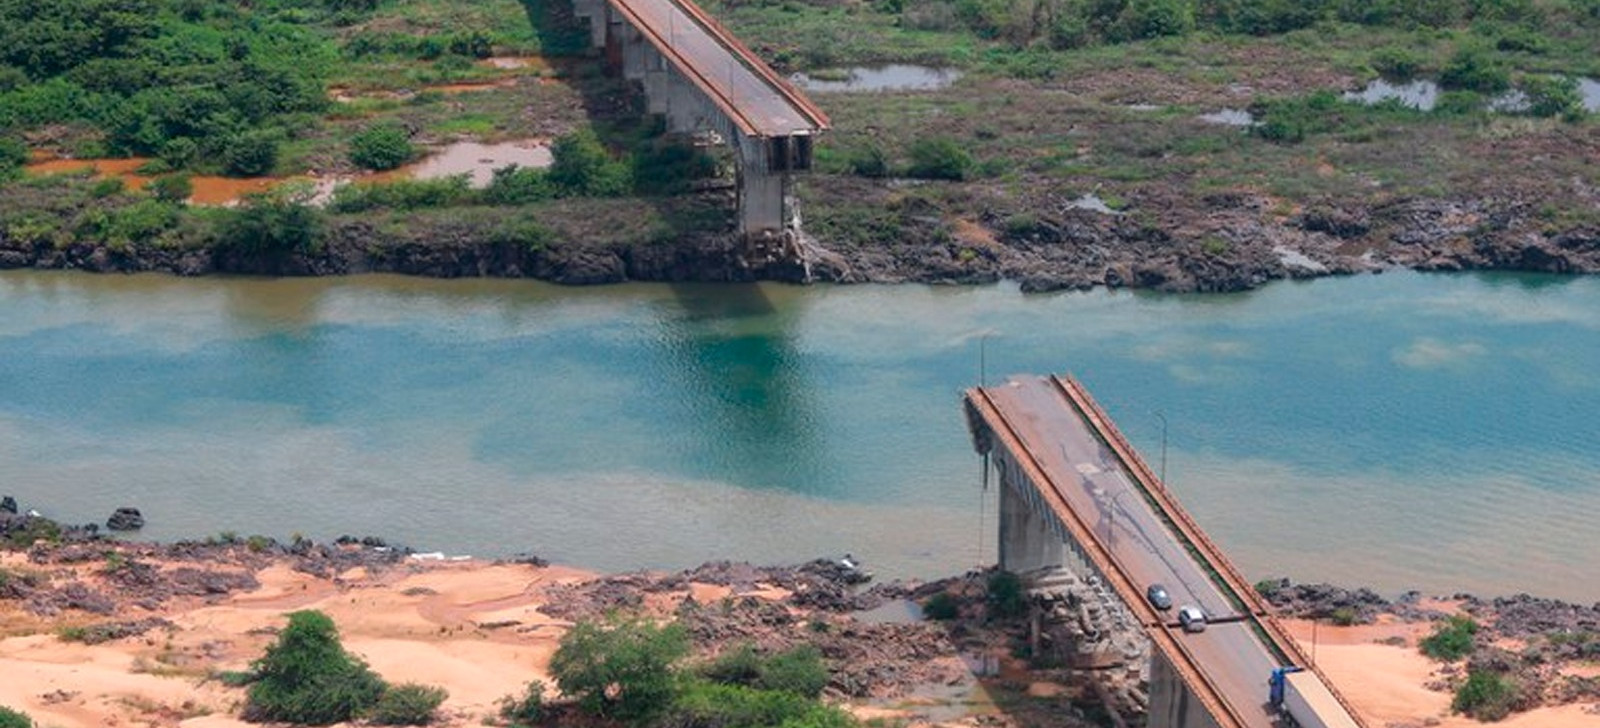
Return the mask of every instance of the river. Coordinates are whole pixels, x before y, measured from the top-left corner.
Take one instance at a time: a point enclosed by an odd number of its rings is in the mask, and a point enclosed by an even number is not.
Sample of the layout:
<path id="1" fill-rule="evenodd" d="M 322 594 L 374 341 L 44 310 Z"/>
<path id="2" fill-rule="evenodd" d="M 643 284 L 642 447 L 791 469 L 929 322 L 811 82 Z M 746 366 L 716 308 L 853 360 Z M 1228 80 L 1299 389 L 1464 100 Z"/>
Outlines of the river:
<path id="1" fill-rule="evenodd" d="M 145 511 L 149 539 L 197 538 L 228 531 L 290 537 L 376 534 L 426 550 L 497 557 L 523 552 L 602 570 L 687 566 L 718 557 L 777 564 L 851 551 L 882 576 L 935 578 L 994 559 L 994 495 L 984 493 L 958 401 L 962 388 L 1013 373 L 1074 372 L 1158 468 L 1164 421 L 1170 486 L 1246 574 L 1441 593 L 1530 594 L 1600 601 L 1600 417 L 1600 278 L 1396 273 L 1273 284 L 1249 294 L 1186 296 L 1104 291 L 1027 296 L 1008 285 L 966 288 L 649 285 L 567 289 L 520 280 L 437 280 L 380 276 L 283 280 L 0 272 L 0 490 L 67 522 L 99 521 L 125 503 Z"/>

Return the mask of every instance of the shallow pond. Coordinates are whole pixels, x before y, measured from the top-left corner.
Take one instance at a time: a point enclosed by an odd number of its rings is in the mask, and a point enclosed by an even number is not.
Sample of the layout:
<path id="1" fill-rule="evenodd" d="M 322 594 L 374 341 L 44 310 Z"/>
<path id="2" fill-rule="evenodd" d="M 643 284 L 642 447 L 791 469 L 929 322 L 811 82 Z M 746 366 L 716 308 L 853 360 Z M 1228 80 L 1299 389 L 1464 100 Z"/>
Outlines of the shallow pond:
<path id="1" fill-rule="evenodd" d="M 1372 104 L 1394 100 L 1405 106 L 1423 111 L 1430 111 L 1436 105 L 1440 90 L 1436 82 L 1425 80 L 1415 80 L 1403 83 L 1386 81 L 1378 78 L 1359 91 L 1349 91 L 1343 94 L 1343 100 Z"/>
<path id="2" fill-rule="evenodd" d="M 840 77 L 830 74 L 819 74 L 818 78 L 800 72 L 791 76 L 791 80 L 803 89 L 814 91 L 842 91 L 846 92 L 937 89 L 946 87 L 962 76 L 960 70 L 903 64 L 892 64 L 878 67 L 857 67 L 844 70 Z"/>
<path id="3" fill-rule="evenodd" d="M 435 179 L 462 174 L 469 174 L 471 187 L 486 188 L 492 179 L 494 170 L 512 165 L 530 168 L 546 168 L 554 161 L 548 143 L 542 140 L 521 140 L 494 144 L 485 144 L 473 142 L 457 142 L 449 145 L 418 162 L 401 168 L 395 175 L 417 179 Z"/>
<path id="4" fill-rule="evenodd" d="M 1200 115 L 1198 118 L 1202 121 L 1210 123 L 1234 126 L 1251 126 L 1257 122 L 1249 111 L 1234 109 L 1222 109 L 1218 111 Z"/>

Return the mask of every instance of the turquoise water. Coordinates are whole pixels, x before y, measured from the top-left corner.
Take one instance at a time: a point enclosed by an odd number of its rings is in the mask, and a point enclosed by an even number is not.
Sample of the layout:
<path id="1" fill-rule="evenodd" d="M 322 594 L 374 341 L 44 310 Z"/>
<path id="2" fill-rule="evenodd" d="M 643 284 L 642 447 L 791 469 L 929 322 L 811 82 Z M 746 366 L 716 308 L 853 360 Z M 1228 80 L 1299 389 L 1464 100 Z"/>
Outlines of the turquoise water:
<path id="1" fill-rule="evenodd" d="M 1189 296 L 1097 292 L 1025 297 L 1013 288 L 632 286 L 572 290 L 523 281 L 446 281 L 377 276 L 314 280 L 199 279 L 7 271 L 0 276 L 0 490 L 67 521 L 101 520 L 120 504 L 144 509 L 150 538 L 198 537 L 225 531 L 318 537 L 374 533 L 424 549 L 495 557 L 525 551 L 600 570 L 687 566 L 713 557 L 785 562 L 850 551 L 884 576 L 942 576 L 993 559 L 993 495 L 984 496 L 958 402 L 960 390 L 984 375 L 1071 371 L 1086 383 L 1155 466 L 1166 418 L 1168 480 L 1194 514 L 1246 573 L 1436 592 L 1535 593 L 1588 601 L 1600 599 L 1591 564 L 1600 559 L 1600 279 L 1398 273 L 1275 285 L 1245 295 Z"/>

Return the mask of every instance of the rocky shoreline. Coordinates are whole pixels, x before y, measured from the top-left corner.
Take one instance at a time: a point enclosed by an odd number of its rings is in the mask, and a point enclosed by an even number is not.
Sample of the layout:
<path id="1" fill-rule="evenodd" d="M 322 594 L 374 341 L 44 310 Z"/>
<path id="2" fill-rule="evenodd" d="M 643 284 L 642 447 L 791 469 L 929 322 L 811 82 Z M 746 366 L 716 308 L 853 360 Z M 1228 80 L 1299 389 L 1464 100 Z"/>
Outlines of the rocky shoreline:
<path id="1" fill-rule="evenodd" d="M 646 282 L 787 282 L 981 284 L 1013 279 L 1027 292 L 1104 287 L 1186 292 L 1228 292 L 1252 289 L 1271 281 L 1403 269 L 1430 271 L 1497 270 L 1575 274 L 1600 273 L 1600 227 L 1552 228 L 1533 200 L 1399 200 L 1368 208 L 1309 205 L 1289 213 L 1278 212 L 1266 197 L 1221 192 L 1199 200 L 1145 200 L 1132 212 L 1088 209 L 1073 201 L 1046 199 L 997 204 L 966 219 L 953 219 L 948 212 L 909 203 L 892 210 L 897 228 L 892 242 L 877 244 L 817 234 L 780 256 L 755 254 L 729 233 L 693 232 L 647 241 L 594 237 L 591 227 L 556 225 L 537 243 L 505 241 L 501 221 L 491 214 L 430 215 L 382 225 L 358 216 L 332 217 L 314 251 L 267 256 L 205 246 L 164 247 L 138 242 L 114 245 L 101 240 L 21 239 L 0 228 L 0 268 L 74 269 L 98 272 L 160 271 L 185 276 L 225 273 L 313 276 L 382 272 L 423 276 L 531 278 L 569 285 Z"/>
<path id="2" fill-rule="evenodd" d="M 540 587 L 538 612 L 565 623 L 654 610 L 683 624 L 701 653 L 710 655 L 745 643 L 776 652 L 804 643 L 816 645 L 830 666 L 829 694 L 841 701 L 899 701 L 984 680 L 997 680 L 1025 691 L 1038 684 L 1056 685 L 1082 720 L 1065 725 L 1093 725 L 1092 715 L 1108 709 L 1136 721 L 1146 706 L 1140 670 L 1077 669 L 1072 643 L 1109 626 L 1075 624 L 1083 613 L 1077 596 L 1052 591 L 1049 578 L 1024 577 L 1024 597 L 1032 606 L 1010 614 L 996 599 L 996 571 L 979 570 L 937 581 L 874 583 L 849 560 L 820 559 L 795 566 L 761 567 L 723 560 L 676 572 L 634 572 L 555 582 Z M 230 535 L 164 544 L 117 541 L 88 526 L 64 526 L 38 515 L 0 509 L 0 551 L 26 554 L 26 565 L 0 569 L 0 610 L 10 604 L 65 639 L 94 645 L 139 637 L 151 631 L 175 632 L 176 604 L 214 605 L 260 589 L 265 571 L 285 568 L 338 592 L 373 588 L 370 580 L 423 573 L 429 566 L 410 550 L 373 538 L 342 537 L 331 543 Z M 1473 670 L 1508 676 L 1519 688 L 1517 710 L 1600 701 L 1600 678 L 1569 674 L 1568 667 L 1600 661 L 1600 603 L 1585 606 L 1521 594 L 1509 597 L 1425 597 L 1412 591 L 1391 601 L 1369 590 L 1268 579 L 1256 585 L 1284 618 L 1323 622 L 1328 628 L 1385 624 L 1417 625 L 1413 633 L 1464 614 L 1483 625 L 1466 660 L 1442 665 L 1429 689 L 1450 691 Z M 885 606 L 930 604 L 943 600 L 944 613 L 920 619 L 915 610 L 888 619 L 867 617 Z M 1056 725 L 1053 709 L 1041 705 L 1036 716 L 1021 708 L 1006 725 Z M 521 632 L 520 621 L 477 623 L 481 633 Z M 534 555 L 498 562 L 536 570 L 552 568 Z M 728 596 L 704 600 L 694 597 L 710 588 Z M 1028 614 L 1042 615 L 1041 627 L 1031 628 Z"/>

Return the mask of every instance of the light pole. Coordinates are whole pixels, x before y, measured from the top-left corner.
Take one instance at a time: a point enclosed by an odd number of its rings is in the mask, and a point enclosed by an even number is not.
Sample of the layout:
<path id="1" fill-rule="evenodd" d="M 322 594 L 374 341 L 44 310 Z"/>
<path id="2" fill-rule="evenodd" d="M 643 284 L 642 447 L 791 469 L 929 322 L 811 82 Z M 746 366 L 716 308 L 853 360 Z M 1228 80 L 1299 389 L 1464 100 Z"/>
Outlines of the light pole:
<path id="1" fill-rule="evenodd" d="M 1161 421 L 1161 444 L 1160 467 L 1160 477 L 1164 487 L 1166 483 L 1167 445 L 1168 420 L 1161 411 L 1154 411 L 1154 415 Z"/>

